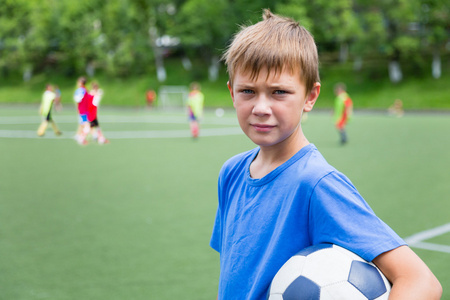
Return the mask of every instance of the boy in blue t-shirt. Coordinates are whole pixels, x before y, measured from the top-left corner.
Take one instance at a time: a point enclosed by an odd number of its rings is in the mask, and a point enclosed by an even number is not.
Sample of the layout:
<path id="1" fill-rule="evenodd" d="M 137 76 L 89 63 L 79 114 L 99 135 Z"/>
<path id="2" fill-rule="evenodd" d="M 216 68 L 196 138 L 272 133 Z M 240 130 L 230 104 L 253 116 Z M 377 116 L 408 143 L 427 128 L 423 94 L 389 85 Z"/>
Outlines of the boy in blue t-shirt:
<path id="1" fill-rule="evenodd" d="M 375 263 L 393 285 L 389 299 L 439 299 L 442 292 L 441 285 L 426 265 L 404 242 L 396 233 L 377 217 L 349 180 L 326 162 L 314 145 L 310 144 L 302 132 L 301 121 L 302 113 L 311 111 L 320 93 L 317 49 L 311 34 L 296 22 L 273 14 L 266 9 L 263 21 L 243 29 L 237 34 L 224 56 L 229 75 L 228 85 L 240 126 L 244 132 L 258 147 L 229 159 L 221 169 L 218 184 L 219 203 L 210 246 L 220 253 L 220 274 L 218 299 L 235 299 L 264 300 L 273 276 L 289 258 L 300 250 L 314 244 L 326 242 L 340 245 Z"/>

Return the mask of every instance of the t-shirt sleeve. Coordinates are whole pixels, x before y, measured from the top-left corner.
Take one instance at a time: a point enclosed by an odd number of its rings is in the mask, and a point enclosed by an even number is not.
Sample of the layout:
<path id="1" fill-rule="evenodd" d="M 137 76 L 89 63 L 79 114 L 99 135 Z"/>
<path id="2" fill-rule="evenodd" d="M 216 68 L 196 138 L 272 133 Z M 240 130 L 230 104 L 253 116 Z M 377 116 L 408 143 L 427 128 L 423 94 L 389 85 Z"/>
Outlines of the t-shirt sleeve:
<path id="1" fill-rule="evenodd" d="M 212 234 L 210 242 L 210 246 L 215 250 L 220 253 L 221 246 L 222 226 L 221 220 L 220 217 L 220 206 L 217 210 Z"/>
<path id="2" fill-rule="evenodd" d="M 210 242 L 210 246 L 215 250 L 220 253 L 222 251 L 220 251 L 222 243 L 223 229 L 223 217 L 221 205 L 222 207 L 224 199 L 223 191 L 224 193 L 223 182 L 224 168 L 222 168 L 219 175 L 218 184 L 218 206 L 214 223 L 213 230 Z"/>
<path id="3" fill-rule="evenodd" d="M 347 177 L 337 171 L 333 171 L 321 179 L 315 187 L 311 195 L 310 204 L 309 222 L 310 226 L 309 230 L 310 238 L 313 244 L 327 242 L 336 244 L 348 249 L 356 253 L 365 259 L 371 261 L 380 254 L 398 247 L 406 243 L 387 225 L 379 218 L 378 218 Z"/>
<path id="4" fill-rule="evenodd" d="M 81 102 L 83 98 L 86 93 L 86 91 L 82 88 L 78 88 L 74 93 L 73 98 L 76 103 L 80 103 Z"/>

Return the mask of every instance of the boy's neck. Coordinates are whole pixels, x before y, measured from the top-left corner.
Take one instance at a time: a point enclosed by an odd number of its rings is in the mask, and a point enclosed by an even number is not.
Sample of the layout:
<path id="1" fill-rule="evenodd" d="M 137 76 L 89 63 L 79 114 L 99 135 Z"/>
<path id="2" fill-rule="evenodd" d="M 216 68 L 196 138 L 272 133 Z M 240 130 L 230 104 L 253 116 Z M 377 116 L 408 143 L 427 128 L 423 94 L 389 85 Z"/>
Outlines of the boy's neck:
<path id="1" fill-rule="evenodd" d="M 285 140 L 284 142 L 277 145 L 272 146 L 268 147 L 260 146 L 260 150 L 258 154 L 251 164 L 250 167 L 250 173 L 251 177 L 256 179 L 261 178 L 265 176 L 275 169 L 280 166 L 287 161 L 297 153 L 301 149 L 310 143 L 302 133 L 298 140 L 294 141 L 290 139 Z"/>

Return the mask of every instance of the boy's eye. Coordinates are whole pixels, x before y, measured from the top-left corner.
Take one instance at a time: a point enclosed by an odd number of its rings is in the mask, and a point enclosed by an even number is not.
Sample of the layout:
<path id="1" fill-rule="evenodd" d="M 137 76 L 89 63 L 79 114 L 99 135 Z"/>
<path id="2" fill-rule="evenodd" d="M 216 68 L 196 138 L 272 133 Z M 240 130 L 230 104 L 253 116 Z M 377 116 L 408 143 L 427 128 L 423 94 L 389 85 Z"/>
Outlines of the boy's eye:
<path id="1" fill-rule="evenodd" d="M 288 91 L 282 90 L 276 90 L 275 89 L 274 94 L 281 95 L 288 93 L 286 92 Z"/>
<path id="2" fill-rule="evenodd" d="M 246 94 L 251 94 L 254 92 L 252 90 L 248 89 L 245 89 L 241 90 L 241 93 Z"/>

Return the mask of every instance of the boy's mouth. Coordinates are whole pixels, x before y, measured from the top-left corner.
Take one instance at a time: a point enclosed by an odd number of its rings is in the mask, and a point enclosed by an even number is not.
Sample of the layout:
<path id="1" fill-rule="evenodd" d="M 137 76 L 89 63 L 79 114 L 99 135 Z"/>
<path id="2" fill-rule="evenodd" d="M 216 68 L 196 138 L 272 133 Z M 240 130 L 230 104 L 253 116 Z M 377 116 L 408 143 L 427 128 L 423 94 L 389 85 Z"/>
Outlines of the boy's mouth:
<path id="1" fill-rule="evenodd" d="M 255 124 L 250 124 L 256 131 L 261 132 L 267 132 L 274 128 L 276 126 L 272 125 L 265 124 L 253 123 Z"/>

